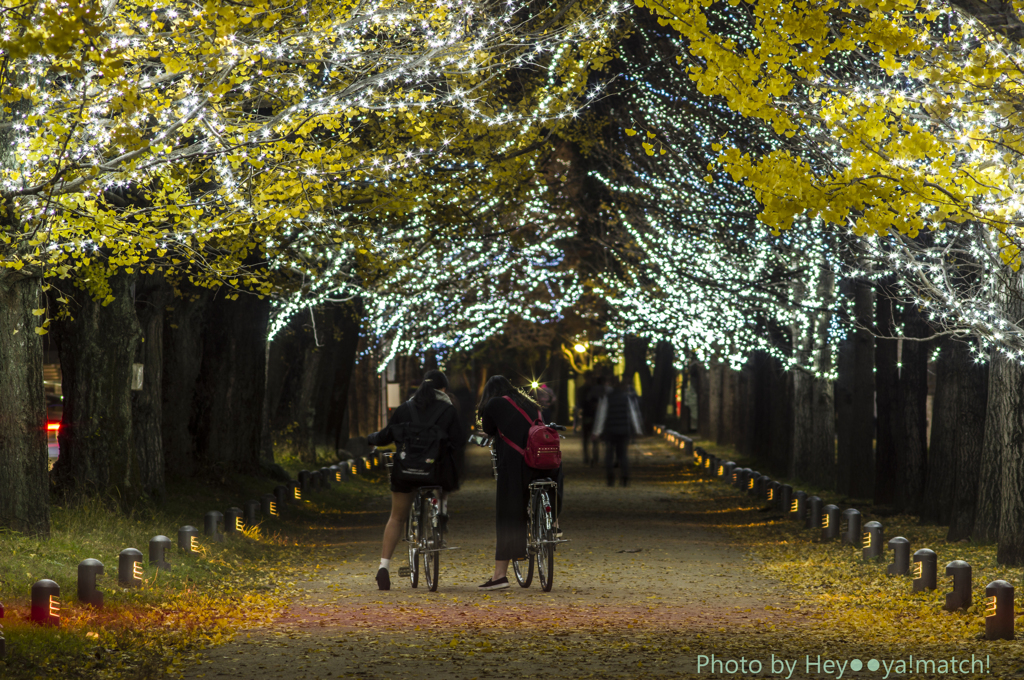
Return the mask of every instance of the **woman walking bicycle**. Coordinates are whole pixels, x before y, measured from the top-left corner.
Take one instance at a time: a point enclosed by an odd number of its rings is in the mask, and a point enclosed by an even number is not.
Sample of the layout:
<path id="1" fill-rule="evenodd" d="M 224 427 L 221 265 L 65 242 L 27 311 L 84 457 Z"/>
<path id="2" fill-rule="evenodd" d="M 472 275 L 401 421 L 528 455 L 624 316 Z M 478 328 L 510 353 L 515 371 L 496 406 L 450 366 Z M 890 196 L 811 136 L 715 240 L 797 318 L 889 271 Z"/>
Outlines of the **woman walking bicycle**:
<path id="1" fill-rule="evenodd" d="M 495 553 L 495 567 L 492 577 L 478 587 L 483 591 L 509 588 L 507 572 L 510 561 L 527 556 L 527 510 L 530 494 L 529 483 L 546 478 L 555 479 L 559 485 L 557 504 L 561 505 L 562 473 L 561 468 L 543 470 L 529 467 L 524 458 L 510 443 L 522 450 L 526 448 L 532 419 L 539 417 L 540 406 L 512 385 L 505 377 L 498 375 L 490 378 L 485 385 L 478 410 L 484 432 L 496 440 L 497 470 L 496 515 L 497 543 Z"/>
<path id="2" fill-rule="evenodd" d="M 462 428 L 455 409 L 446 393 L 449 381 L 441 371 L 433 370 L 426 373 L 423 383 L 410 400 L 397 407 L 385 428 L 368 436 L 367 440 L 370 445 L 381 446 L 396 442 L 399 449 L 395 456 L 402 456 L 407 432 L 410 426 L 424 424 L 433 425 L 439 435 L 439 454 L 436 463 L 436 479 L 429 484 L 419 484 L 391 478 L 392 498 L 391 513 L 384 532 L 380 565 L 376 575 L 377 586 L 382 590 L 390 590 L 390 561 L 399 540 L 418 486 L 439 485 L 443 490 L 439 527 L 443 535 L 447 528 L 447 495 L 459 488 L 459 472 L 456 468 L 457 449 L 465 446 Z"/>

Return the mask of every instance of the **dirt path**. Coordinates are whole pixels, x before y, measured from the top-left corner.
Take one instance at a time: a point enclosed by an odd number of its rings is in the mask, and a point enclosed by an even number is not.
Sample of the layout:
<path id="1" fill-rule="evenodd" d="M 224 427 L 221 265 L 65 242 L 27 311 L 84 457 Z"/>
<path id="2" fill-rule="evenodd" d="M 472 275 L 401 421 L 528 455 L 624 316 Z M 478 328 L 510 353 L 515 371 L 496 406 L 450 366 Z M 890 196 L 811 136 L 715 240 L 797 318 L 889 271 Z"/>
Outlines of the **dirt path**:
<path id="1" fill-rule="evenodd" d="M 269 629 L 247 631 L 230 644 L 212 649 L 183 676 L 187 678 L 369 678 L 422 677 L 479 678 L 530 677 L 666 677 L 694 673 L 697 654 L 714 653 L 715 641 L 738 634 L 752 643 L 775 628 L 785 596 L 771 583 L 753 576 L 745 555 L 728 545 L 722 531 L 707 523 L 707 503 L 682 484 L 684 462 L 673 457 L 654 437 L 635 447 L 633 486 L 607 488 L 603 470 L 583 467 L 578 439 L 566 440 L 566 492 L 562 525 L 570 541 L 556 552 L 554 591 L 544 594 L 536 581 L 530 589 L 513 588 L 485 593 L 475 589 L 492 571 L 494 538 L 493 487 L 487 453 L 479 448 L 470 453 L 470 479 L 451 503 L 451 544 L 461 548 L 442 555 L 439 593 L 412 589 L 393 564 L 393 590 L 376 591 L 374 580 L 387 505 L 384 499 L 364 512 L 347 514 L 345 526 L 313 527 L 323 555 L 288 612 Z M 406 563 L 402 544 L 394 562 L 399 566 Z M 717 517 L 718 528 L 729 520 Z"/>

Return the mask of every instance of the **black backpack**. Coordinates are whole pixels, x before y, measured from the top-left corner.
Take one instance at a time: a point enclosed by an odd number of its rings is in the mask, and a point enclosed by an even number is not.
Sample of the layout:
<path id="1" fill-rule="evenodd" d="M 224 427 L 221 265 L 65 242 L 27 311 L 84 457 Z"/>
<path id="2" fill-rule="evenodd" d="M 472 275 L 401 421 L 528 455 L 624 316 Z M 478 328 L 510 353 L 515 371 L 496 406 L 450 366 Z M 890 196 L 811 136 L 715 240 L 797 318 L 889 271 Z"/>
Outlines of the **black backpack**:
<path id="1" fill-rule="evenodd" d="M 397 428 L 396 439 L 400 446 L 393 459 L 392 478 L 396 480 L 423 486 L 439 485 L 441 479 L 439 462 L 447 444 L 447 431 L 436 424 L 450 404 L 438 400 L 424 416 L 422 420 L 417 406 L 411 402 L 407 402 L 411 420 L 402 424 Z"/>

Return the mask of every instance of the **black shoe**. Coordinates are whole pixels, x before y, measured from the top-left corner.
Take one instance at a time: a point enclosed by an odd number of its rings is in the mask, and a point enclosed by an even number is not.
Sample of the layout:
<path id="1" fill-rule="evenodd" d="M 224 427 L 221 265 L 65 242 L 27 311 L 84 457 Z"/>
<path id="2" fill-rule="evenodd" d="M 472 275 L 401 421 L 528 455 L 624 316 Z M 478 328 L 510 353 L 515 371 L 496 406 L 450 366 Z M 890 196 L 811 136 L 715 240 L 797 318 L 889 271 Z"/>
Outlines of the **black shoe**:
<path id="1" fill-rule="evenodd" d="M 376 580 L 379 588 L 379 590 L 390 590 L 390 579 L 388 570 L 384 568 L 379 568 L 376 576 Z"/>
<path id="2" fill-rule="evenodd" d="M 490 579 L 486 582 L 478 587 L 479 590 L 492 590 L 505 589 L 510 587 L 510 585 L 507 577 L 504 577 L 495 581 Z"/>

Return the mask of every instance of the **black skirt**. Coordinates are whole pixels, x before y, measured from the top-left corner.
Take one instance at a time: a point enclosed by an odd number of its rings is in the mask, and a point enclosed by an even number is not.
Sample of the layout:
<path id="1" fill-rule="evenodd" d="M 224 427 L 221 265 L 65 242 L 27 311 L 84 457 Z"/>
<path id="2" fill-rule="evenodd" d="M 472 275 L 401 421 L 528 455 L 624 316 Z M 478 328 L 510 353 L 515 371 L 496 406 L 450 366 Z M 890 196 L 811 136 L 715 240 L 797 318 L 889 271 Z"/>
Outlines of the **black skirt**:
<path id="1" fill-rule="evenodd" d="M 555 470 L 540 470 L 528 467 L 522 455 L 509 447 L 503 442 L 499 442 L 497 452 L 497 462 L 498 474 L 496 494 L 496 518 L 497 540 L 495 555 L 495 561 L 503 561 L 525 557 L 527 553 L 527 530 L 529 495 L 529 484 L 536 480 L 548 478 L 558 481 L 559 485 L 556 503 L 559 509 L 561 505 L 563 480 L 561 467 Z"/>

